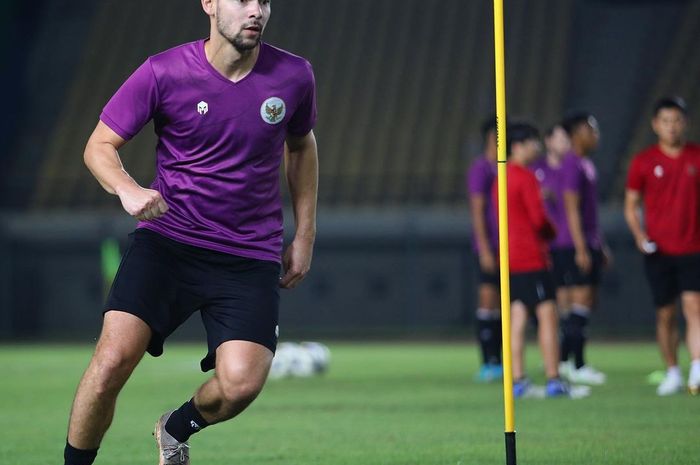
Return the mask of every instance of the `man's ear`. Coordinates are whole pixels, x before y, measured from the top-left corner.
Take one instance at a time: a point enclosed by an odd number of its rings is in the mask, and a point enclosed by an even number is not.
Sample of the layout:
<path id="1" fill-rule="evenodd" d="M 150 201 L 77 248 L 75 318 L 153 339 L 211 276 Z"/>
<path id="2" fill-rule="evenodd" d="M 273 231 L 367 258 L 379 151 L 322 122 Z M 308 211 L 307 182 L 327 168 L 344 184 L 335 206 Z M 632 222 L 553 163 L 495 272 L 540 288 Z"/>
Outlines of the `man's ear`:
<path id="1" fill-rule="evenodd" d="M 201 4 L 204 11 L 208 16 L 214 16 L 216 9 L 216 0 L 201 0 Z"/>

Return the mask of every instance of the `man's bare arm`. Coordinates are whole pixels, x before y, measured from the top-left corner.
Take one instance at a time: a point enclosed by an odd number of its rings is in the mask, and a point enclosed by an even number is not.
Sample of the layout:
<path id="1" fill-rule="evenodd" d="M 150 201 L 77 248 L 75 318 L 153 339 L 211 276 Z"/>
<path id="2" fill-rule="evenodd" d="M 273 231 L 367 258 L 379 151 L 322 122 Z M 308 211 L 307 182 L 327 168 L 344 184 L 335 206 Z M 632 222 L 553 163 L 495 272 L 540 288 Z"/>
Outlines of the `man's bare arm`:
<path id="1" fill-rule="evenodd" d="M 318 182 L 318 157 L 316 140 L 313 131 L 302 137 L 288 136 L 287 141 L 287 150 L 285 154 L 285 171 L 292 202 L 296 226 L 295 238 L 286 251 L 283 260 L 285 273 L 279 285 L 285 288 L 293 288 L 301 282 L 309 271 L 313 252 L 313 246 L 316 234 L 316 217 Z"/>
<path id="2" fill-rule="evenodd" d="M 488 236 L 486 219 L 487 211 L 487 204 L 486 197 L 482 194 L 470 194 L 470 208 L 472 221 L 478 247 L 478 256 L 480 265 L 483 270 L 492 273 L 496 271 L 496 265 L 495 258 L 491 250 Z"/>
<path id="3" fill-rule="evenodd" d="M 583 229 L 581 214 L 579 210 L 580 200 L 579 194 L 573 191 L 565 191 L 563 195 L 567 221 L 576 253 L 575 258 L 577 266 L 584 272 L 589 272 L 592 267 L 592 260 L 588 250 Z"/>
<path id="4" fill-rule="evenodd" d="M 625 194 L 624 215 L 629 228 L 633 235 L 637 246 L 640 251 L 646 254 L 651 252 L 644 247 L 648 247 L 649 239 L 642 225 L 641 216 L 641 211 L 642 203 L 641 194 L 637 191 L 627 189 Z"/>
<path id="5" fill-rule="evenodd" d="M 118 196 L 126 212 L 140 220 L 148 220 L 159 217 L 167 212 L 168 207 L 158 191 L 141 187 L 125 170 L 118 153 L 118 149 L 122 147 L 127 141 L 121 137 L 100 120 L 87 143 L 84 153 L 84 162 L 93 175 L 107 192 Z"/>

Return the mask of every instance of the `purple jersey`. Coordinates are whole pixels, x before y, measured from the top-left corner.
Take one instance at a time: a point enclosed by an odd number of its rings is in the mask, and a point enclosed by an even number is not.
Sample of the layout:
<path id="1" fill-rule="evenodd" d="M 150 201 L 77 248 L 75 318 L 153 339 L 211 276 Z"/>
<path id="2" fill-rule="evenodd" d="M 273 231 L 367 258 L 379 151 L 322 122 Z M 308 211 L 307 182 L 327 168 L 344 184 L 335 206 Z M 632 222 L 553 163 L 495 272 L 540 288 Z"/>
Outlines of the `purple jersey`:
<path id="1" fill-rule="evenodd" d="M 316 114 L 314 77 L 310 64 L 303 59 L 262 42 L 257 61 L 249 74 L 235 84 L 218 72 L 206 59 L 204 39 L 168 50 L 147 59 L 121 87 L 104 108 L 100 119 L 125 140 L 132 138 L 152 119 L 158 139 L 156 154 L 157 173 L 150 187 L 160 193 L 170 208 L 162 218 L 139 222 L 138 227 L 148 228 L 177 241 L 196 246 L 250 258 L 280 262 L 282 243 L 282 209 L 279 188 L 279 171 L 287 134 L 304 136 L 314 128 Z"/>
<path id="2" fill-rule="evenodd" d="M 489 160 L 484 156 L 479 156 L 472 164 L 468 172 L 467 181 L 468 192 L 470 196 L 475 194 L 479 194 L 483 196 L 485 204 L 486 222 L 487 233 L 489 240 L 491 250 L 496 250 L 498 245 L 498 231 L 497 214 L 492 201 L 492 187 L 497 175 L 496 163 Z M 478 252 L 478 246 L 476 237 L 473 233 L 473 244 L 474 250 Z"/>
<path id="3" fill-rule="evenodd" d="M 561 166 L 554 167 L 549 164 L 546 157 L 542 157 L 529 166 L 539 183 L 547 213 L 557 232 L 557 235 L 550 244 L 553 248 L 568 247 L 561 242 L 563 235 L 558 233 L 561 231 L 568 231 L 568 226 L 566 214 L 563 203 L 563 193 L 561 179 Z"/>
<path id="4" fill-rule="evenodd" d="M 561 188 L 563 192 L 570 191 L 579 194 L 579 207 L 583 232 L 588 246 L 595 249 L 601 248 L 601 236 L 598 223 L 597 206 L 597 191 L 596 187 L 597 179 L 596 168 L 589 158 L 577 156 L 574 152 L 569 152 L 564 156 L 560 170 L 561 180 Z M 557 232 L 556 247 L 567 248 L 575 247 L 567 223 L 567 229 Z"/>

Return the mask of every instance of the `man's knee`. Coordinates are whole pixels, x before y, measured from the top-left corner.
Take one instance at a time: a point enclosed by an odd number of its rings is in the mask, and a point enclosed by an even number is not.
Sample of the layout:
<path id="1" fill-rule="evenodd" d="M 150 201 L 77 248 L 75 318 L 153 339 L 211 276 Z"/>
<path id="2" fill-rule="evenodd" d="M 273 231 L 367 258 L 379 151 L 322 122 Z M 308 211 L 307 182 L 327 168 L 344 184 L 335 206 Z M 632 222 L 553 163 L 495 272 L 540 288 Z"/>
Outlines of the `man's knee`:
<path id="1" fill-rule="evenodd" d="M 216 374 L 219 381 L 223 400 L 226 404 L 231 405 L 250 404 L 260 393 L 264 385 L 265 379 L 263 378 L 247 375 L 241 370 L 233 369 L 229 370 L 223 369 Z"/>
<path id="2" fill-rule="evenodd" d="M 700 312 L 700 292 L 683 292 L 681 297 L 682 303 L 683 308 L 685 312 Z"/>
<path id="3" fill-rule="evenodd" d="M 216 378 L 219 385 L 221 399 L 227 410 L 240 411 L 256 398 L 261 391 L 265 383 L 273 355 L 269 349 L 254 343 L 242 341 L 230 341 L 221 345 L 217 350 Z"/>
<path id="4" fill-rule="evenodd" d="M 119 390 L 126 381 L 140 360 L 143 354 L 121 348 L 99 345 L 93 358 L 92 365 L 93 380 L 95 384 L 96 392 L 104 394 Z"/>
<path id="5" fill-rule="evenodd" d="M 675 323 L 676 313 L 675 306 L 671 305 L 661 307 L 657 309 L 657 324 L 665 326 L 671 325 Z"/>

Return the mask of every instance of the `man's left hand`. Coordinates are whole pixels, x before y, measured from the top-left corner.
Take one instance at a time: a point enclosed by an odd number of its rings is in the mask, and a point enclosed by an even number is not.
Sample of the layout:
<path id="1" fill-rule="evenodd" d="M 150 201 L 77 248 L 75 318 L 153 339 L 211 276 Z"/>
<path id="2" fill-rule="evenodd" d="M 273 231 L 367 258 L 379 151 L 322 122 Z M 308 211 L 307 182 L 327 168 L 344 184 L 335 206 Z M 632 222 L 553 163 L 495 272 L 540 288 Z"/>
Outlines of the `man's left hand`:
<path id="1" fill-rule="evenodd" d="M 280 287 L 287 289 L 293 289 L 303 280 L 309 271 L 313 253 L 313 240 L 302 239 L 296 238 L 290 245 L 284 253 L 283 261 L 284 275 L 280 281 Z"/>

